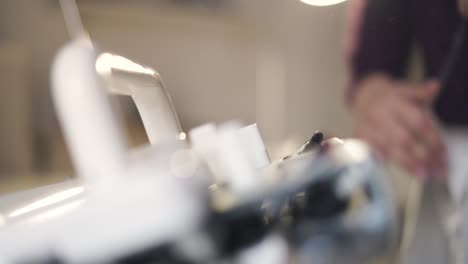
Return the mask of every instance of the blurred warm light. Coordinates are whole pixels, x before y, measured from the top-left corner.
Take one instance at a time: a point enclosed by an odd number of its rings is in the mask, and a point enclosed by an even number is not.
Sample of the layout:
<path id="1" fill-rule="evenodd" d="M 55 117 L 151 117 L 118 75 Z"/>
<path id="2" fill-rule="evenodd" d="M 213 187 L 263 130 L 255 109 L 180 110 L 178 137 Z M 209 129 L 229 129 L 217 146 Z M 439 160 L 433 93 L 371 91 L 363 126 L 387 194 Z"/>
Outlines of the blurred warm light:
<path id="1" fill-rule="evenodd" d="M 6 222 L 6 220 L 4 216 L 0 214 L 0 226 L 4 225 Z"/>
<path id="2" fill-rule="evenodd" d="M 185 134 L 187 133 L 181 132 L 179 135 L 179 139 L 182 140 L 186 140 L 187 135 Z"/>
<path id="3" fill-rule="evenodd" d="M 95 67 L 98 73 L 110 73 L 112 69 L 116 69 L 125 71 L 129 72 L 133 72 L 147 74 L 155 74 L 155 71 L 149 68 L 144 67 L 129 60 L 125 58 L 120 56 L 107 53 L 103 53 L 97 58 Z"/>
<path id="4" fill-rule="evenodd" d="M 85 201 L 85 199 L 79 199 L 74 201 L 73 201 L 66 204 L 49 210 L 43 213 L 41 213 L 28 220 L 29 222 L 34 223 L 44 222 L 45 221 L 56 218 L 68 212 L 69 212 L 83 204 Z"/>
<path id="5" fill-rule="evenodd" d="M 11 218 L 19 216 L 36 210 L 47 206 L 61 202 L 67 199 L 77 195 L 83 192 L 85 188 L 81 187 L 73 187 L 75 188 L 67 189 L 67 190 L 56 193 L 44 198 L 31 203 L 23 207 L 12 212 L 7 216 Z"/>
<path id="6" fill-rule="evenodd" d="M 315 6 L 328 6 L 337 4 L 347 1 L 345 0 L 299 0 L 302 2 L 306 4 L 312 5 Z"/>

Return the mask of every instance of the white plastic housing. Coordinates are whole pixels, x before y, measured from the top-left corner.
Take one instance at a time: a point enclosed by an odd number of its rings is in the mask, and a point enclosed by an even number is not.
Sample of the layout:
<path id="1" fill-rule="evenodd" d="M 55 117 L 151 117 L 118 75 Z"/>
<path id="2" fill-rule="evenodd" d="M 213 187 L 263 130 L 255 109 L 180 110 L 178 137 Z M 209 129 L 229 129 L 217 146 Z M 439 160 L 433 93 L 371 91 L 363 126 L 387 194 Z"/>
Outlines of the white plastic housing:
<path id="1" fill-rule="evenodd" d="M 96 69 L 100 76 L 102 76 L 109 92 L 116 94 L 131 96 L 138 110 L 150 142 L 153 145 L 170 140 L 177 140 L 182 132 L 179 121 L 170 97 L 166 91 L 160 75 L 152 69 L 140 65 L 120 56 L 107 53 L 103 53 L 98 58 L 96 62 Z"/>
<path id="2" fill-rule="evenodd" d="M 52 93 L 59 120 L 61 124 L 77 174 L 87 182 L 103 181 L 114 178 L 123 172 L 127 162 L 126 156 L 128 149 L 126 141 L 122 132 L 123 130 L 115 114 L 112 110 L 111 104 L 102 82 L 95 69 L 96 53 L 89 40 L 84 38 L 79 38 L 72 41 L 60 50 L 53 63 L 51 79 L 52 83 Z"/>

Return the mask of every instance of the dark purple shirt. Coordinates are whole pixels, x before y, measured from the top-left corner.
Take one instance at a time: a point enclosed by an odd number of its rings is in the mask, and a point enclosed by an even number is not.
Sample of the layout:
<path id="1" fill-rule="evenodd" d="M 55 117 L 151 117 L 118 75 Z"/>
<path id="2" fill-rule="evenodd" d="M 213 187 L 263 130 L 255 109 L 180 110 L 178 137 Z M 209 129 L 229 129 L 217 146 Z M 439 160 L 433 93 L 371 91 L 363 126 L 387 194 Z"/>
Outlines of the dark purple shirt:
<path id="1" fill-rule="evenodd" d="M 404 78 L 407 70 L 408 59 L 410 51 L 414 44 L 422 51 L 425 68 L 425 74 L 427 78 L 438 78 L 451 45 L 453 36 L 461 22 L 461 17 L 458 11 L 456 0 L 364 0 L 361 4 L 361 15 L 357 28 L 354 32 L 357 36 L 353 47 L 350 52 L 351 75 L 354 83 L 371 73 L 383 72 L 397 79 Z M 434 111 L 441 121 L 448 125 L 468 125 L 468 45 L 459 57 L 459 62 L 447 87 L 441 92 L 434 105 Z M 350 86 L 351 95 L 356 87 Z"/>

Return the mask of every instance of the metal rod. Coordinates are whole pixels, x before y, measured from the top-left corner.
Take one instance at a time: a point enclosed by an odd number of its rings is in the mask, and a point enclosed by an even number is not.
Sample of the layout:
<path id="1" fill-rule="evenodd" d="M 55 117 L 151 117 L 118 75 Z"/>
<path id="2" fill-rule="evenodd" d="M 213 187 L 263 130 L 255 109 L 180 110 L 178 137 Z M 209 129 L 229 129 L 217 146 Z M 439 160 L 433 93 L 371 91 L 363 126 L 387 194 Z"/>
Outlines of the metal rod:
<path id="1" fill-rule="evenodd" d="M 69 35 L 71 39 L 73 39 L 81 35 L 85 32 L 83 24 L 80 15 L 76 0 L 60 0 L 60 5 L 63 13 L 66 26 Z"/>

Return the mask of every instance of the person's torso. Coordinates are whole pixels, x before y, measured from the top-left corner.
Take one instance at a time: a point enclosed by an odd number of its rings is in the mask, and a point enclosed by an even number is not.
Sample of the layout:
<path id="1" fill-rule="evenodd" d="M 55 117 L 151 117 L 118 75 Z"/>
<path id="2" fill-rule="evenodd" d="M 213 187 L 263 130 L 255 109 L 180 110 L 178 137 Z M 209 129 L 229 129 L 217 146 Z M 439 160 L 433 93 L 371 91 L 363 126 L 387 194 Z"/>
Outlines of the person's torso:
<path id="1" fill-rule="evenodd" d="M 439 76 L 444 66 L 446 58 L 450 50 L 454 34 L 458 29 L 462 22 L 461 16 L 458 11 L 456 0 L 412 0 L 411 11 L 416 43 L 421 49 L 423 54 L 426 76 L 429 78 Z M 451 79 L 447 87 L 442 90 L 434 106 L 434 110 L 441 121 L 448 125 L 468 125 L 468 40 L 465 47 L 460 55 Z"/>

